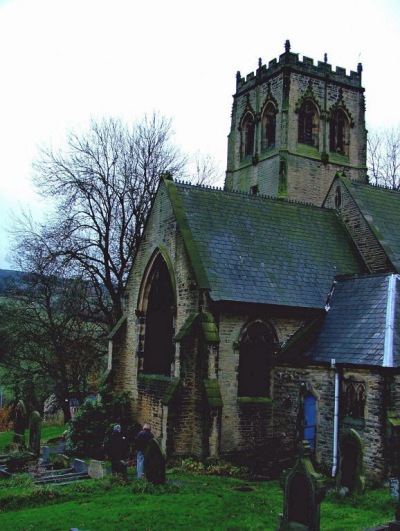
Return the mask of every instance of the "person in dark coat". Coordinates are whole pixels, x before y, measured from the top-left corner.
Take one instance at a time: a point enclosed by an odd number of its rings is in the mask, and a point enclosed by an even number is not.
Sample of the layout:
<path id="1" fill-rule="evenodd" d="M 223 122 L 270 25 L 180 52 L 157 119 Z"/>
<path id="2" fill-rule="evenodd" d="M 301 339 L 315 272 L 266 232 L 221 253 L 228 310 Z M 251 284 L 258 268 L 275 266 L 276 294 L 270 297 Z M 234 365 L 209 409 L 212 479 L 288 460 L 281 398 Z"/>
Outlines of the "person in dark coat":
<path id="1" fill-rule="evenodd" d="M 151 428 L 149 424 L 145 423 L 142 430 L 140 431 L 135 440 L 135 444 L 137 451 L 137 479 L 145 479 L 145 469 L 144 454 L 149 440 L 155 437 L 151 431 Z"/>
<path id="2" fill-rule="evenodd" d="M 121 430 L 121 426 L 118 424 L 114 425 L 112 433 L 110 438 L 108 452 L 108 456 L 111 462 L 111 468 L 113 474 L 122 474 L 125 479 L 127 475 L 127 469 L 126 465 L 123 461 L 126 451 L 126 444 L 125 437 L 122 436 Z"/>

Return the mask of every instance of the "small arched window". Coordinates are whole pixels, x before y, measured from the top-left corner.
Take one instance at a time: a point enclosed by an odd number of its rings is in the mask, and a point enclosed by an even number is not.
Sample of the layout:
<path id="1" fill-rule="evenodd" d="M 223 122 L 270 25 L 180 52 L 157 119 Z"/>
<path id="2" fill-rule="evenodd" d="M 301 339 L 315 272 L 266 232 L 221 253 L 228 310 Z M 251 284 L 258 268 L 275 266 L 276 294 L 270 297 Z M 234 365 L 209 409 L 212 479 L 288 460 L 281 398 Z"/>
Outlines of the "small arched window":
<path id="1" fill-rule="evenodd" d="M 266 106 L 263 113 L 262 118 L 262 149 L 266 149 L 275 145 L 276 137 L 276 110 L 274 104 L 270 101 Z"/>
<path id="2" fill-rule="evenodd" d="M 153 270 L 149 280 L 150 286 L 148 297 L 145 324 L 144 361 L 143 371 L 147 373 L 152 373 L 170 376 L 171 372 L 171 364 L 173 360 L 174 346 L 173 342 L 174 328 L 173 322 L 174 316 L 175 299 L 169 270 L 161 254 L 157 258 L 153 266 Z"/>
<path id="3" fill-rule="evenodd" d="M 365 384 L 352 382 L 347 384 L 345 391 L 345 404 L 344 411 L 346 416 L 357 419 L 361 419 L 364 418 L 365 403 L 366 401 Z"/>
<path id="4" fill-rule="evenodd" d="M 255 126 L 254 117 L 249 111 L 245 116 L 242 122 L 241 131 L 241 159 L 253 155 L 254 147 Z"/>
<path id="5" fill-rule="evenodd" d="M 349 155 L 350 126 L 348 118 L 345 112 L 341 109 L 338 109 L 332 113 L 330 121 L 330 152 L 336 153 L 347 156 Z"/>
<path id="6" fill-rule="evenodd" d="M 248 326 L 244 331 L 239 342 L 239 362 L 238 385 L 238 396 L 247 397 L 264 397 L 270 395 L 270 374 L 273 354 L 276 352 L 278 344 L 276 334 L 274 329 L 263 322 L 256 321 Z"/>
<path id="7" fill-rule="evenodd" d="M 310 100 L 306 100 L 300 107 L 298 121 L 298 142 L 309 146 L 318 147 L 319 145 L 319 115 L 316 105 Z"/>

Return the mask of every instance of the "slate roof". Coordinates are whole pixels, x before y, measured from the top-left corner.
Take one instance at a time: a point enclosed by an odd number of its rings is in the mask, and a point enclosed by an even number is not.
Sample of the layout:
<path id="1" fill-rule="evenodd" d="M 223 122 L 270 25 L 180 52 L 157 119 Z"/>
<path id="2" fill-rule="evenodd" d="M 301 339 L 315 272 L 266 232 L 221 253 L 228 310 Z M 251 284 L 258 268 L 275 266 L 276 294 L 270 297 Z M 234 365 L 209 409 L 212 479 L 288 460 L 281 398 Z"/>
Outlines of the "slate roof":
<path id="1" fill-rule="evenodd" d="M 364 270 L 357 252 L 336 212 L 308 205 L 283 201 L 277 199 L 219 190 L 165 181 L 170 198 L 200 287 L 209 288 L 211 298 L 215 301 L 235 301 L 308 308 L 323 308 L 335 275 L 359 273 Z"/>
<path id="2" fill-rule="evenodd" d="M 385 337 L 388 332 L 387 327 L 387 316 L 388 300 L 391 296 L 389 290 L 389 280 L 392 275 L 378 275 L 372 276 L 339 279 L 333 290 L 330 308 L 314 341 L 304 354 L 305 358 L 315 362 L 330 362 L 333 357 L 337 364 L 347 364 L 384 366 Z M 388 366 L 400 366 L 400 314 L 399 281 L 396 275 L 395 282 L 394 332 L 391 361 Z"/>
<path id="3" fill-rule="evenodd" d="M 361 212 L 381 244 L 397 272 L 400 272 L 400 240 L 399 236 L 400 218 L 400 192 L 385 188 L 360 183 L 341 178 L 352 196 Z"/>

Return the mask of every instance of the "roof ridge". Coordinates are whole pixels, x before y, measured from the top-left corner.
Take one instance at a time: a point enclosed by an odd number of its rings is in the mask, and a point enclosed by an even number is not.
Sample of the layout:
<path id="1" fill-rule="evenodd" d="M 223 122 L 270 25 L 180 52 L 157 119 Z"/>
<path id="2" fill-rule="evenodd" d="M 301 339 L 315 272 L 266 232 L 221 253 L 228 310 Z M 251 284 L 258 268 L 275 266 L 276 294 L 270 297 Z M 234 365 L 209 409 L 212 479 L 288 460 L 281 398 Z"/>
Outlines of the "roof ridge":
<path id="1" fill-rule="evenodd" d="M 195 188 L 203 190 L 210 190 L 220 192 L 224 194 L 233 196 L 240 195 L 244 197 L 252 198 L 257 199 L 265 199 L 272 200 L 278 203 L 283 204 L 297 205 L 302 206 L 311 207 L 315 209 L 327 211 L 331 211 L 335 209 L 322 208 L 322 206 L 319 206 L 312 203 L 293 199 L 281 198 L 271 195 L 258 193 L 253 195 L 253 193 L 240 190 L 227 190 L 221 187 L 209 185 L 201 184 L 194 184 L 187 181 L 179 180 L 175 180 L 174 183 L 179 186 L 182 186 L 190 188 Z"/>

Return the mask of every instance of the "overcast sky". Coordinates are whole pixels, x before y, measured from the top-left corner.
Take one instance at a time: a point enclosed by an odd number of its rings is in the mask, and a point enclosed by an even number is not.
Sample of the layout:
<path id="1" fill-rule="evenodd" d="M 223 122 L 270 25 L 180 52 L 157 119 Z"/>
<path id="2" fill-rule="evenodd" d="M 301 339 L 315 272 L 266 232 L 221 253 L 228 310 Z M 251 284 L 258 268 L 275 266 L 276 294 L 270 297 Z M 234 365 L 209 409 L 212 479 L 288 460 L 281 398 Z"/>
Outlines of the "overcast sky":
<path id="1" fill-rule="evenodd" d="M 400 106 L 397 101 L 400 85 L 400 2 L 396 0 L 277 1 L 265 0 L 228 1 L 208 0 L 193 2 L 182 0 L 0 0 L 0 268 L 10 268 L 6 230 L 12 213 L 29 206 L 36 216 L 45 208 L 31 186 L 31 165 L 40 144 L 62 145 L 67 130 L 87 127 L 91 117 L 114 116 L 130 122 L 154 110 L 172 119 L 176 142 L 186 151 L 209 153 L 217 159 L 224 171 L 232 101 L 237 69 L 244 76 L 256 70 L 259 58 L 266 64 L 283 53 L 285 39 L 291 40 L 291 51 L 322 61 L 326 52 L 331 65 L 356 71 L 359 61 L 363 64 L 363 85 L 366 89 L 368 128 L 394 127 L 400 124 Z"/>

